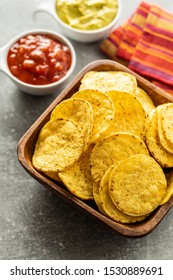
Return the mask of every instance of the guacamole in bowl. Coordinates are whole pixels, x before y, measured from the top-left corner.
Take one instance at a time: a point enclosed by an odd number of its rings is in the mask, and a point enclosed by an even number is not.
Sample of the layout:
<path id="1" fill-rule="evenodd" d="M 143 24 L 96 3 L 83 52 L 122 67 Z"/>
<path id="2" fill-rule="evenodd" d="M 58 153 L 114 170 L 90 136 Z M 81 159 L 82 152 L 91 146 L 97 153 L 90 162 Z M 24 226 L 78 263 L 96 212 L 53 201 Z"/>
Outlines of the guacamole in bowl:
<path id="1" fill-rule="evenodd" d="M 116 0 L 56 0 L 56 11 L 59 18 L 66 24 L 73 28 L 81 30 L 95 30 L 103 28 L 111 23 L 116 16 L 118 12 L 118 1 Z"/>

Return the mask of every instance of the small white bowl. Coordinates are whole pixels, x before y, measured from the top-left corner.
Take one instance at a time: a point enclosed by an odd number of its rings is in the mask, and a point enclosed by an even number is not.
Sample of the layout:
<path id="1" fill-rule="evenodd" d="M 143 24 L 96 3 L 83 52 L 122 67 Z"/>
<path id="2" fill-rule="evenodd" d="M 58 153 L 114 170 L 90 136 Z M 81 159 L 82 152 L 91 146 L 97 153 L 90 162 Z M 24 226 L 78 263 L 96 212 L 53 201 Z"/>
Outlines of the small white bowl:
<path id="1" fill-rule="evenodd" d="M 16 84 L 19 89 L 30 94 L 35 95 L 45 95 L 55 93 L 59 86 L 63 84 L 69 77 L 72 73 L 75 67 L 76 63 L 76 54 L 74 49 L 72 45 L 69 40 L 59 33 L 44 29 L 36 29 L 32 30 L 29 30 L 20 34 L 16 36 L 5 45 L 4 46 L 0 48 L 0 71 L 4 72 L 8 77 L 12 79 L 12 81 Z M 8 66 L 7 57 L 10 49 L 19 39 L 24 37 L 30 34 L 41 34 L 48 35 L 52 36 L 58 40 L 58 41 L 67 45 L 70 50 L 72 59 L 70 68 L 69 69 L 63 77 L 59 80 L 55 82 L 49 84 L 43 85 L 35 85 L 26 83 L 20 80 L 16 77 L 13 75 Z"/>
<path id="2" fill-rule="evenodd" d="M 102 28 L 95 30 L 82 30 L 70 27 L 70 26 L 62 21 L 58 16 L 56 10 L 56 0 L 37 0 L 35 5 L 33 14 L 34 16 L 39 12 L 43 12 L 48 14 L 55 20 L 65 36 L 66 36 L 76 41 L 88 43 L 97 41 L 107 36 L 115 29 L 115 25 L 117 24 L 121 11 L 121 0 L 117 0 L 118 4 L 118 10 L 116 15 L 114 19 L 106 26 Z"/>

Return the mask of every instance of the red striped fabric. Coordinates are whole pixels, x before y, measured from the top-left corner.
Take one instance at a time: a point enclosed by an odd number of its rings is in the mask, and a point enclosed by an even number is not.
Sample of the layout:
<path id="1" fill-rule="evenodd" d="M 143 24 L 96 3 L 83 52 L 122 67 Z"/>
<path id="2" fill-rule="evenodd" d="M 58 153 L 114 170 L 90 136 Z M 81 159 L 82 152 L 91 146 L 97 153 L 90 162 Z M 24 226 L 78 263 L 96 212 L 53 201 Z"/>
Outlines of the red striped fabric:
<path id="1" fill-rule="evenodd" d="M 143 28 L 145 24 L 146 18 L 147 18 L 150 7 L 150 5 L 144 2 L 142 2 L 137 9 L 131 18 L 126 27 L 126 32 L 125 32 L 119 45 L 119 47 L 117 51 L 117 56 L 122 58 L 125 59 L 130 60 L 131 56 L 133 55 L 134 51 L 139 39 L 142 35 L 143 31 Z"/>
<path id="2" fill-rule="evenodd" d="M 158 6 L 152 5 L 151 7 L 143 29 L 143 33 L 138 42 L 135 49 L 133 56 L 132 56 L 129 64 L 129 68 L 138 73 L 149 77 L 172 86 L 173 86 L 173 15 L 169 14 L 168 12 L 164 11 Z M 158 47 L 160 44 L 161 48 Z M 169 49 L 166 47 L 169 46 Z"/>
<path id="3" fill-rule="evenodd" d="M 148 79 L 161 88 L 171 94 L 173 94 L 173 15 L 155 4 L 151 5 L 145 2 L 141 2 L 133 15 L 124 25 L 120 26 L 106 39 L 101 43 L 100 48 L 102 51 L 106 50 L 105 53 L 111 58 L 115 60 L 120 59 L 124 59 L 129 68 Z M 110 54 L 110 49 L 114 50 L 112 57 Z"/>

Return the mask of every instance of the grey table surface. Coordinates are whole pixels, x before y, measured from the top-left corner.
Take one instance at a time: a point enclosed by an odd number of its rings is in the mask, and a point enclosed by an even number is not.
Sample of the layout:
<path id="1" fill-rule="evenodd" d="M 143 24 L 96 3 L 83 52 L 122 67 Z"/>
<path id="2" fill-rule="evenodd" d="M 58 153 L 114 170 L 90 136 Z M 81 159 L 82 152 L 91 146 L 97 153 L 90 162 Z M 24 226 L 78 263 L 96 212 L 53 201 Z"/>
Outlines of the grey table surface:
<path id="1" fill-rule="evenodd" d="M 137 238 L 133 239 L 124 237 L 114 233 L 64 201 L 32 178 L 28 174 L 18 162 L 16 150 L 18 142 L 26 131 L 64 88 L 67 85 L 63 85 L 56 94 L 43 97 L 36 97 L 19 91 L 9 78 L 0 72 L 0 259 L 51 259 L 59 260 L 62 259 L 73 260 L 82 259 L 117 259 L 121 260 L 126 259 L 173 259 L 173 209 L 168 213 L 156 229 L 148 235 L 142 238 Z M 43 14 L 39 14 L 35 20 L 31 19 L 35 3 L 35 0 L 0 0 L 0 46 L 2 46 L 10 40 L 15 35 L 26 30 L 36 28 L 45 28 L 59 31 L 56 22 L 47 15 Z M 67 83 L 86 65 L 90 62 L 97 59 L 107 58 L 98 49 L 100 42 L 92 43 L 88 44 L 78 43 L 71 40 L 77 55 L 77 64 L 74 72 Z M 122 0 L 122 11 L 119 23 L 120 24 L 130 16 L 140 1 L 138 0 Z M 173 2 L 169 0 L 152 1 L 173 12 Z"/>

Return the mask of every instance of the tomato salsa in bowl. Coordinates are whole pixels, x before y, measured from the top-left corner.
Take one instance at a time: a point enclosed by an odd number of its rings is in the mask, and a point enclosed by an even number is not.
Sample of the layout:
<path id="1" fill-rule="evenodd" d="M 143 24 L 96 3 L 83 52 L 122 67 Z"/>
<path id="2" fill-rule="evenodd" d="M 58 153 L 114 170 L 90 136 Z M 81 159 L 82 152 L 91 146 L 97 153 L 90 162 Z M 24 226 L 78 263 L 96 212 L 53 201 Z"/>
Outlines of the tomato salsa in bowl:
<path id="1" fill-rule="evenodd" d="M 70 75 L 74 69 L 76 61 L 76 57 L 74 49 L 68 39 L 61 35 L 55 32 L 47 30 L 32 30 L 21 34 L 12 39 L 8 44 L 0 49 L 0 70 L 7 74 L 17 85 L 21 90 L 36 95 L 43 95 L 55 92 L 58 86 L 64 82 Z"/>

